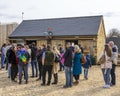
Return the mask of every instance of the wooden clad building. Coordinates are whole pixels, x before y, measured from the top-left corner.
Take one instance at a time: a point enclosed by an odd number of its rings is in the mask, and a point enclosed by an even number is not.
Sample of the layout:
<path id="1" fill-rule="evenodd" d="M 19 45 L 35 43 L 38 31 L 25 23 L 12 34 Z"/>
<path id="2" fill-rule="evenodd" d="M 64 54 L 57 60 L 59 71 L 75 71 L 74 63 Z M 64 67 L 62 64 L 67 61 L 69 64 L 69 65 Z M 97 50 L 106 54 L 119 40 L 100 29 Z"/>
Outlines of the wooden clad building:
<path id="1" fill-rule="evenodd" d="M 45 33 L 49 32 L 48 31 L 49 28 L 52 33 L 52 39 L 51 41 L 52 45 L 56 45 L 61 44 L 64 46 L 66 42 L 70 42 L 73 44 L 81 44 L 85 51 L 86 50 L 90 50 L 90 54 L 93 56 L 96 56 L 98 59 L 98 57 L 101 53 L 102 49 L 103 50 L 106 39 L 104 23 L 103 16 L 87 16 L 85 17 L 80 17 L 62 18 L 49 19 L 31 20 L 24 20 L 16 29 L 9 37 L 9 40 L 10 38 L 11 42 L 22 43 L 27 43 L 27 44 L 32 42 L 36 42 L 37 44 L 37 46 L 39 46 L 43 44 L 47 43 L 48 39 Z"/>
<path id="2" fill-rule="evenodd" d="M 14 30 L 17 26 L 19 24 L 15 23 L 10 23 L 12 24 L 0 24 L 0 48 L 3 44 L 4 43 L 9 43 L 9 41 L 8 37 Z"/>

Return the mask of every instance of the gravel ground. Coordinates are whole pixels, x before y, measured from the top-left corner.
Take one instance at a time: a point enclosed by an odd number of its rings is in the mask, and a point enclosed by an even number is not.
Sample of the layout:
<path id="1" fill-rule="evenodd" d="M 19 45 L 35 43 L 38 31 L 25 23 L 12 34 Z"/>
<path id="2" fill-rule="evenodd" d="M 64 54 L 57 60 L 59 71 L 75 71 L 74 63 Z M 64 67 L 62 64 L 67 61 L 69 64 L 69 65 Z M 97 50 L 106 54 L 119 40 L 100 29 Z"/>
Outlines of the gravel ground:
<path id="1" fill-rule="evenodd" d="M 11 82 L 11 80 L 7 78 L 7 74 L 6 70 L 0 70 L 0 96 L 120 96 L 120 67 L 117 67 L 116 71 L 117 75 L 117 85 L 113 87 L 109 88 L 111 89 L 105 89 L 101 87 L 104 85 L 104 81 L 103 80 L 101 71 L 99 66 L 93 66 L 89 71 L 89 78 L 88 80 L 84 80 L 83 75 L 83 73 L 80 77 L 80 81 L 78 85 L 75 85 L 71 88 L 64 89 L 63 86 L 65 82 L 65 79 L 64 72 L 59 72 L 59 81 L 58 85 L 43 86 L 39 85 L 41 84 L 41 81 L 36 81 L 36 78 L 29 78 L 29 82 L 28 84 L 24 84 L 24 82 L 20 85 L 17 83 L 16 83 Z M 31 73 L 31 70 L 29 68 L 29 72 L 30 73 Z M 31 74 L 28 75 L 30 76 Z"/>

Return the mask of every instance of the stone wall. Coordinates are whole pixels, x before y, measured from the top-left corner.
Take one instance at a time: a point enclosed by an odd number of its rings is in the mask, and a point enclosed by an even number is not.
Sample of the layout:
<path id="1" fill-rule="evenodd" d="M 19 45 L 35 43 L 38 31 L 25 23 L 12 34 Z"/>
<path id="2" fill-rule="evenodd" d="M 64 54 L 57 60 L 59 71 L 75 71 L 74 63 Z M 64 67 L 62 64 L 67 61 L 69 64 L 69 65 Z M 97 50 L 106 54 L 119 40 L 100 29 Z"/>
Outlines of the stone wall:
<path id="1" fill-rule="evenodd" d="M 106 40 L 106 34 L 105 33 L 103 21 L 101 21 L 101 22 L 98 34 L 97 41 L 97 60 L 98 60 L 100 55 L 102 52 L 103 51 Z"/>
<path id="2" fill-rule="evenodd" d="M 52 45 L 58 46 L 59 44 L 63 45 L 64 48 L 65 46 L 65 40 L 53 40 L 52 43 Z"/>
<path id="3" fill-rule="evenodd" d="M 92 39 L 90 40 L 80 40 L 79 39 L 78 44 L 82 44 L 81 45 L 84 49 L 84 51 L 88 51 L 89 49 L 90 55 L 95 55 L 94 43 Z"/>
<path id="4" fill-rule="evenodd" d="M 58 46 L 60 44 L 62 44 L 64 46 L 65 45 L 65 41 L 63 40 L 52 40 L 51 42 L 53 47 L 53 45 Z M 47 44 L 47 40 L 38 40 L 37 43 L 38 48 L 39 47 L 43 45 L 44 44 L 48 45 Z"/>
<path id="5" fill-rule="evenodd" d="M 43 45 L 43 44 L 47 44 L 47 40 L 38 40 L 37 43 L 37 47 L 39 47 Z"/>

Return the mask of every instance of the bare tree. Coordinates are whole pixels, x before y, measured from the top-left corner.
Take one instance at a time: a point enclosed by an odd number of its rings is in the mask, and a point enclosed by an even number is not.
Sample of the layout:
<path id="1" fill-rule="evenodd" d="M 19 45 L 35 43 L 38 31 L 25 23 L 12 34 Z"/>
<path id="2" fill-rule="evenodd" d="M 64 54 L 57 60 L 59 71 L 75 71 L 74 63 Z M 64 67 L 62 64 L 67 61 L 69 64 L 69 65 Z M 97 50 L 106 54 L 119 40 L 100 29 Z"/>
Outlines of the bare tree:
<path id="1" fill-rule="evenodd" d="M 120 37 L 120 30 L 119 30 L 115 28 L 114 28 L 110 30 L 107 37 L 110 37 L 108 38 L 113 37 Z"/>

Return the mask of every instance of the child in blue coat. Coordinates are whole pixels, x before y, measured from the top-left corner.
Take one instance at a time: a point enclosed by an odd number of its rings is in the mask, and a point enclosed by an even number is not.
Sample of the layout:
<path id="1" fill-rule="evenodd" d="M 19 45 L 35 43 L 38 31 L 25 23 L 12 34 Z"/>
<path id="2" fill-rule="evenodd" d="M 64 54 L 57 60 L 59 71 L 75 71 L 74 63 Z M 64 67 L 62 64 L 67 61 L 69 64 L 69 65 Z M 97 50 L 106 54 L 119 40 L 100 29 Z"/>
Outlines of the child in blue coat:
<path id="1" fill-rule="evenodd" d="M 91 61 L 90 55 L 89 52 L 87 52 L 85 53 L 86 59 L 87 62 L 84 64 L 83 63 L 84 73 L 84 77 L 87 81 L 88 79 L 88 71 L 91 66 L 92 66 Z"/>

